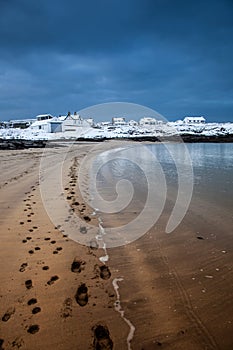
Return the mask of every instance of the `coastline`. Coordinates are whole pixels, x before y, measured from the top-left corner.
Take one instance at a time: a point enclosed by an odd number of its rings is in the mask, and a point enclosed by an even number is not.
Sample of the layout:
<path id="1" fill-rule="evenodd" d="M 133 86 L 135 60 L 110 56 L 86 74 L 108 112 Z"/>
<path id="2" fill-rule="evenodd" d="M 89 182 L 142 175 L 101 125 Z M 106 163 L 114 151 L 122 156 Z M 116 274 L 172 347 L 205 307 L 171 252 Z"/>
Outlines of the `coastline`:
<path id="1" fill-rule="evenodd" d="M 152 136 L 126 137 L 113 138 L 103 137 L 96 137 L 90 138 L 80 137 L 76 138 L 74 137 L 66 139 L 41 140 L 19 139 L 4 139 L 0 138 L 0 150 L 9 149 L 20 149 L 37 148 L 41 148 L 48 147 L 49 144 L 52 145 L 55 143 L 63 142 L 61 143 L 70 142 L 92 142 L 117 141 L 145 142 L 173 142 L 196 143 L 233 143 L 233 134 L 225 135 L 205 135 L 183 134 L 181 135 L 162 136 L 160 137 L 156 136 Z"/>
<path id="2" fill-rule="evenodd" d="M 38 174 L 42 150 L 38 149 L 1 151 L 2 170 L 0 194 L 2 199 L 0 219 L 1 227 L 1 303 L 0 307 L 2 348 L 6 350 L 14 348 L 40 350 L 48 347 L 62 350 L 79 349 L 101 349 L 100 344 L 108 344 L 109 348 L 128 350 L 127 340 L 130 329 L 115 307 L 119 300 L 125 317 L 136 328 L 130 343 L 133 350 L 150 350 L 162 347 L 174 350 L 183 349 L 200 350 L 204 348 L 230 350 L 233 341 L 230 308 L 232 297 L 232 240 L 229 241 L 229 224 L 222 222 L 221 212 L 216 205 L 203 202 L 200 198 L 196 198 L 181 226 L 171 236 L 164 233 L 168 210 L 153 228 L 138 240 L 128 245 L 108 250 L 109 260 L 106 264 L 108 270 L 100 268 L 105 265 L 99 260 L 104 254 L 104 250 L 82 245 L 68 238 L 62 227 L 54 226 L 47 214 L 40 194 Z M 64 164 L 64 195 L 72 210 L 85 221 L 94 223 L 98 235 L 99 224 L 98 215 L 93 215 L 93 209 L 86 205 L 77 186 L 77 171 L 83 158 L 93 147 L 92 143 L 74 143 L 72 151 Z M 54 144 L 48 151 L 48 155 L 56 160 L 56 155 L 66 151 L 68 144 L 62 142 Z M 114 281 L 118 283 L 119 295 L 114 287 Z M 73 224 L 68 216 L 66 225 Z M 208 214 L 210 211 L 214 217 L 214 223 Z M 168 208 L 173 202 L 168 201 Z"/>

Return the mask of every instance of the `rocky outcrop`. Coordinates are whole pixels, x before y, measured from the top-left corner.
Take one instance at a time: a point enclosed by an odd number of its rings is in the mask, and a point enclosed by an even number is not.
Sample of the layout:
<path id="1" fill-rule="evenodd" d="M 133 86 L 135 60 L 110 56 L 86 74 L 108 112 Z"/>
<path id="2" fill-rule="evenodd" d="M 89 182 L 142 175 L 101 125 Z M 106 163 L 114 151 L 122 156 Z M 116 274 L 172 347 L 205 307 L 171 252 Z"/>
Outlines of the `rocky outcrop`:
<path id="1" fill-rule="evenodd" d="M 46 144 L 46 141 L 42 140 L 32 140 L 14 139 L 0 139 L 0 149 L 18 149 L 37 148 L 44 148 Z"/>

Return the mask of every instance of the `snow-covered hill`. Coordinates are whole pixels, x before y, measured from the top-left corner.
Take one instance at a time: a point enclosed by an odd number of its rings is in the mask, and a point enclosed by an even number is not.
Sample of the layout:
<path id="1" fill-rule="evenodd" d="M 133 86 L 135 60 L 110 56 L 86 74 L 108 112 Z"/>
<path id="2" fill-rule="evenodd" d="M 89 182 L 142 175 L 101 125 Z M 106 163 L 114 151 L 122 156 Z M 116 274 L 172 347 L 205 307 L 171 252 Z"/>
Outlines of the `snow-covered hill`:
<path id="1" fill-rule="evenodd" d="M 233 123 L 209 123 L 196 125 L 192 124 L 187 124 L 180 122 L 170 122 L 162 124 L 145 126 L 136 125 L 138 126 L 123 125 L 121 126 L 102 126 L 97 128 L 89 127 L 77 127 L 77 131 L 71 131 L 55 133 L 47 133 L 42 130 L 34 130 L 30 127 L 26 129 L 0 129 L 0 138 L 5 139 L 15 139 L 38 140 L 76 139 L 79 138 L 85 139 L 122 138 L 128 138 L 153 137 L 167 137 L 175 135 L 187 135 L 212 136 L 233 136 Z"/>

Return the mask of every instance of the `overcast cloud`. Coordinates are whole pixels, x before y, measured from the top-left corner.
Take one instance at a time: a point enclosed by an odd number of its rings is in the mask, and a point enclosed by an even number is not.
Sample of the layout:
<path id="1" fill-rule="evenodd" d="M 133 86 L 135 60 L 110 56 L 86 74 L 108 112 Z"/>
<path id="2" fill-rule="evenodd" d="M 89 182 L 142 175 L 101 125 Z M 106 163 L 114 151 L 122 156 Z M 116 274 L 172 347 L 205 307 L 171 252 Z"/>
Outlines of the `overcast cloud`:
<path id="1" fill-rule="evenodd" d="M 38 1 L 22 0 L 0 0 L 0 120 L 30 118 L 41 113 L 50 113 L 54 115 L 65 114 L 69 111 L 74 112 L 95 104 L 115 101 L 130 102 L 144 105 L 156 110 L 170 120 L 180 118 L 186 115 L 204 115 L 209 120 L 233 121 L 233 0 L 206 0 L 199 1 L 165 0 L 91 0 L 84 1 L 76 0 L 42 0 Z"/>

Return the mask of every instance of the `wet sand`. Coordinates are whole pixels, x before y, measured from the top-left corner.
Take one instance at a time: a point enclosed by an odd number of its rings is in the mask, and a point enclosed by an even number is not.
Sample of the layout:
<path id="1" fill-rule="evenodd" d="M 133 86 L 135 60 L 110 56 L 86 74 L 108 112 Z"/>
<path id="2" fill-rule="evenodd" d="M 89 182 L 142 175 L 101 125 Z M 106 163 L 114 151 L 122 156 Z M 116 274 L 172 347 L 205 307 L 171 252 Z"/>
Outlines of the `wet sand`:
<path id="1" fill-rule="evenodd" d="M 0 349 L 59 349 L 63 350 L 78 349 L 123 349 L 147 350 L 160 348 L 169 349 L 232 349 L 233 337 L 232 301 L 233 297 L 232 251 L 233 241 L 230 228 L 230 221 L 222 217 L 222 212 L 217 203 L 211 204 L 198 197 L 194 198 L 185 219 L 172 235 L 165 234 L 166 212 L 153 228 L 141 238 L 129 245 L 108 250 L 109 258 L 106 269 L 99 259 L 104 254 L 103 250 L 80 245 L 67 237 L 60 227 L 55 227 L 46 213 L 39 189 L 39 173 L 40 157 L 43 151 L 38 149 L 19 151 L 1 151 L 0 196 L 0 235 L 1 239 L 0 254 L 1 277 L 0 294 Z M 82 217 L 84 223 L 91 221 L 98 231 L 98 218 L 91 215 L 93 210 L 84 203 L 76 186 L 76 172 L 82 157 L 94 146 L 87 144 L 76 144 L 64 166 L 64 194 L 72 210 Z M 131 343 L 127 345 L 127 338 L 130 330 L 129 326 L 117 311 L 115 303 L 119 297 L 124 316 L 136 328 Z M 64 152 L 64 147 L 56 147 L 49 150 L 49 156 L 52 162 L 60 152 Z M 113 281 L 119 278 L 119 296 L 114 288 Z M 172 203 L 167 202 L 167 211 Z"/>

